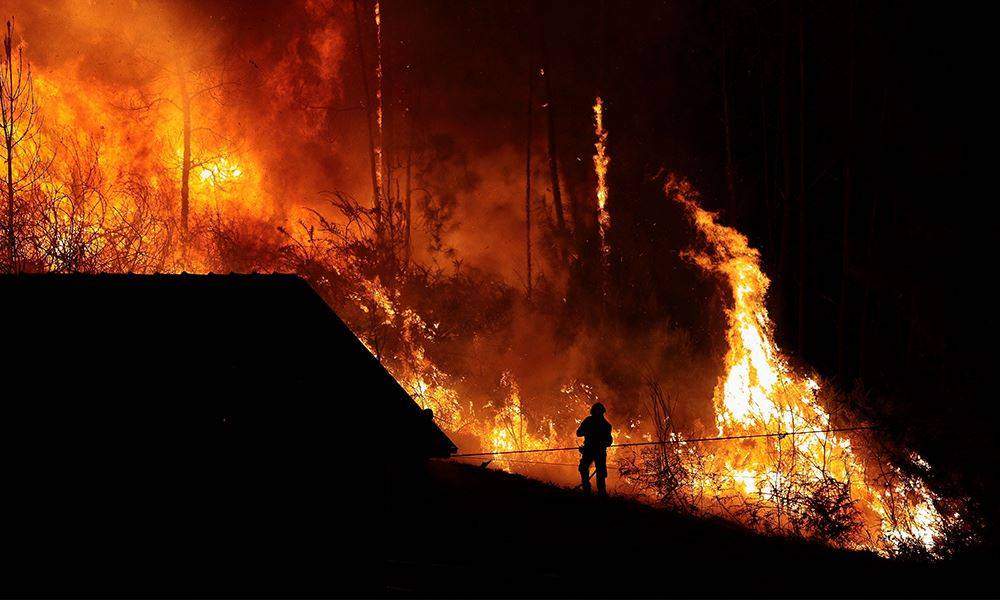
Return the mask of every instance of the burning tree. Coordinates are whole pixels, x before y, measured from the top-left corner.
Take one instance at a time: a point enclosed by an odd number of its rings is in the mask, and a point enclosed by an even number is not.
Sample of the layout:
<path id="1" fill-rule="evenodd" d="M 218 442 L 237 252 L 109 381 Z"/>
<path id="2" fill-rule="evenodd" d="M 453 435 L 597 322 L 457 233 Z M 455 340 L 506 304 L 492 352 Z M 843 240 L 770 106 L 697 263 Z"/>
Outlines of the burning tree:
<path id="1" fill-rule="evenodd" d="M 178 225 L 182 267 L 190 268 L 194 259 L 189 252 L 196 233 L 192 215 L 196 187 L 203 193 L 202 203 L 208 216 L 207 228 L 217 230 L 221 211 L 218 194 L 245 176 L 245 169 L 237 158 L 237 140 L 217 130 L 208 116 L 210 106 L 221 104 L 223 92 L 241 83 L 232 78 L 227 65 L 210 58 L 211 32 L 205 29 L 194 29 L 187 48 L 167 58 L 158 57 L 154 51 L 141 57 L 141 63 L 148 72 L 145 83 L 127 93 L 119 108 L 156 122 L 167 122 L 172 125 L 163 141 L 167 155 L 164 159 L 177 186 L 176 204 L 179 210 Z M 172 108 L 175 115 L 167 116 L 159 111 L 164 106 Z"/>
<path id="2" fill-rule="evenodd" d="M 4 221 L 5 269 L 9 272 L 18 272 L 22 267 L 18 246 L 18 239 L 24 222 L 18 218 L 25 213 L 19 205 L 23 202 L 22 194 L 37 187 L 47 174 L 50 159 L 46 157 L 40 138 L 39 107 L 35 100 L 33 80 L 30 65 L 24 58 L 22 48 L 18 45 L 15 51 L 13 22 L 8 21 L 4 39 L 4 46 L 0 64 L 0 126 L 3 136 L 2 160 L 3 172 L 0 176 L 5 200 Z"/>

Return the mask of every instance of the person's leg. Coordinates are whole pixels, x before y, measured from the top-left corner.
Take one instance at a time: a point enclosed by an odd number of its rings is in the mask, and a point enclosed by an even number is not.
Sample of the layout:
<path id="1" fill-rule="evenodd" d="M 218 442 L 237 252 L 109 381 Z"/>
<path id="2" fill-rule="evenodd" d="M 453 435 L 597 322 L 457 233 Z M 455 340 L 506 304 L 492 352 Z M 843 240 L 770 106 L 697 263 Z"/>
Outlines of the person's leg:
<path id="1" fill-rule="evenodd" d="M 606 451 L 602 450 L 596 453 L 595 462 L 597 485 L 597 490 L 599 495 L 604 496 L 606 495 L 606 480 L 607 476 L 606 455 Z"/>
<path id="2" fill-rule="evenodd" d="M 583 491 L 588 494 L 591 492 L 590 477 L 590 464 L 594 461 L 588 450 L 584 450 L 581 454 L 581 458 L 579 464 L 579 471 L 581 478 Z"/>

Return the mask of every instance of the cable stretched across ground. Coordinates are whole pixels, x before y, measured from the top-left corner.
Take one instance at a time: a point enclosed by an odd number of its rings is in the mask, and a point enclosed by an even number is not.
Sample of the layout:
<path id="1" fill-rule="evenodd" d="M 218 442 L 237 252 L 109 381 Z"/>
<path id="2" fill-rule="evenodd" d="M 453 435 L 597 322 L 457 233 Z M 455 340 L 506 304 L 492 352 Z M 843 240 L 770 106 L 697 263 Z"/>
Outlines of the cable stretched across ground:
<path id="1" fill-rule="evenodd" d="M 872 425 L 860 426 L 819 430 L 797 431 L 772 433 L 693 438 L 680 438 L 672 440 L 667 440 L 643 442 L 631 442 L 611 445 L 610 448 L 647 446 L 732 440 L 776 437 L 780 439 L 789 436 L 831 433 L 878 429 Z M 453 454 L 451 458 L 474 458 L 479 457 L 483 458 L 504 455 L 568 451 L 578 451 L 580 446 L 566 447 L 474 453 Z"/>
<path id="2" fill-rule="evenodd" d="M 506 458 L 490 458 L 487 462 L 498 462 L 520 464 L 542 465 L 551 466 L 561 466 L 577 468 L 579 464 L 575 463 L 558 462 L 525 460 L 521 460 Z M 478 457 L 458 456 L 457 458 L 463 458 L 471 460 L 481 460 L 485 457 Z M 611 469 L 615 467 L 608 467 Z"/>

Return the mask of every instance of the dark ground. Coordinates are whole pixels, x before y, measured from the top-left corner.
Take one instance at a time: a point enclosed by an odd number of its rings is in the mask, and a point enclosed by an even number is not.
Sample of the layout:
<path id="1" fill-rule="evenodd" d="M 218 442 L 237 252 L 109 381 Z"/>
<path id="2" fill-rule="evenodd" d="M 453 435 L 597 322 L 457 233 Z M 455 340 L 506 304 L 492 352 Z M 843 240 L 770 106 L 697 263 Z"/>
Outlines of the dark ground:
<path id="1" fill-rule="evenodd" d="M 943 597 L 989 595 L 984 564 L 971 562 L 924 565 L 887 561 L 868 554 L 833 550 L 816 544 L 758 536 L 726 522 L 688 517 L 618 497 L 603 501 L 519 476 L 436 460 L 428 465 L 424 484 L 390 490 L 386 526 L 386 593 L 391 596 L 470 597 L 545 597 L 549 596 L 662 597 Z"/>

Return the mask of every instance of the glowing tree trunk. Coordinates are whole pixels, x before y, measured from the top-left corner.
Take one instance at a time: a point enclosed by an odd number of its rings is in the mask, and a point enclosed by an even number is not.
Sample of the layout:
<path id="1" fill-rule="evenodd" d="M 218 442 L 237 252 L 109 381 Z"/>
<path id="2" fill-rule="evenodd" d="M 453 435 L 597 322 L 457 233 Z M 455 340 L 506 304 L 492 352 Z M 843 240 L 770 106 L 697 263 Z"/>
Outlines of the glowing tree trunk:
<path id="1" fill-rule="evenodd" d="M 607 151 L 608 133 L 604 126 L 604 114 L 602 97 L 597 96 L 593 107 L 596 139 L 595 146 L 596 153 L 593 157 L 597 182 L 596 194 L 598 214 L 598 228 L 602 265 L 605 272 L 608 267 L 609 247 L 607 240 L 607 236 L 610 225 L 610 216 L 607 209 L 608 192 L 607 179 L 608 166 L 610 161 Z"/>

